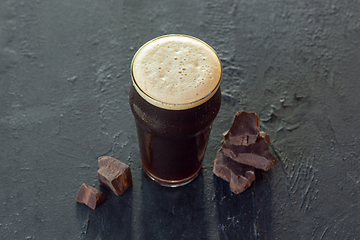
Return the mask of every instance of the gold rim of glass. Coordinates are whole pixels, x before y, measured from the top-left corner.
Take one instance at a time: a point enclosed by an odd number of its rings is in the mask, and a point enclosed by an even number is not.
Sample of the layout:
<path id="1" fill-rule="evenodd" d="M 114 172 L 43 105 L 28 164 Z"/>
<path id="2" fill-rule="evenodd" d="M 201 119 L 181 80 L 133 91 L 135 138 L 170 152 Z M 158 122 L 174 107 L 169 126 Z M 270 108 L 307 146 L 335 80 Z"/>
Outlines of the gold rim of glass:
<path id="1" fill-rule="evenodd" d="M 222 75 L 223 71 L 221 61 L 218 55 L 214 49 L 209 45 L 205 42 L 195 37 L 187 35 L 181 34 L 169 34 L 167 35 L 163 35 L 155 38 L 147 42 L 140 47 L 135 54 L 132 60 L 131 65 L 131 74 L 132 82 L 134 87 L 141 97 L 147 101 L 151 104 L 156 106 L 160 108 L 171 110 L 184 110 L 192 108 L 200 105 L 205 102 L 209 99 L 216 93 L 220 86 L 222 79 Z M 157 40 L 161 38 L 171 37 L 172 36 L 180 36 L 190 38 L 195 40 L 203 44 L 213 51 L 217 58 L 219 62 L 220 68 L 220 77 L 214 89 L 209 93 L 203 97 L 200 98 L 195 101 L 190 102 L 186 103 L 180 103 L 180 104 L 165 102 L 157 99 L 151 96 L 141 89 L 141 87 L 137 83 L 134 74 L 133 68 L 134 62 L 139 52 L 146 46 L 152 42 Z"/>

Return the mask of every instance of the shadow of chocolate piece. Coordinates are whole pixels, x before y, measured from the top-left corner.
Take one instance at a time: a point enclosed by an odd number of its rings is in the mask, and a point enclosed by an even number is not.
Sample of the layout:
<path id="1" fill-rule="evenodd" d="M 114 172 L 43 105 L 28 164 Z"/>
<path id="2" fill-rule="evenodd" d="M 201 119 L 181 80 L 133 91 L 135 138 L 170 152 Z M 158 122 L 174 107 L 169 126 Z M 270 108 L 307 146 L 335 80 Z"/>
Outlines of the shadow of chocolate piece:
<path id="1" fill-rule="evenodd" d="M 77 239 L 114 239 L 125 240 L 132 239 L 133 234 L 132 230 L 133 218 L 133 190 L 130 186 L 120 198 L 112 194 L 110 190 L 100 185 L 98 189 L 108 196 L 105 202 L 98 207 L 94 212 L 81 204 L 77 204 L 76 209 L 76 213 L 79 225 L 82 230 Z"/>

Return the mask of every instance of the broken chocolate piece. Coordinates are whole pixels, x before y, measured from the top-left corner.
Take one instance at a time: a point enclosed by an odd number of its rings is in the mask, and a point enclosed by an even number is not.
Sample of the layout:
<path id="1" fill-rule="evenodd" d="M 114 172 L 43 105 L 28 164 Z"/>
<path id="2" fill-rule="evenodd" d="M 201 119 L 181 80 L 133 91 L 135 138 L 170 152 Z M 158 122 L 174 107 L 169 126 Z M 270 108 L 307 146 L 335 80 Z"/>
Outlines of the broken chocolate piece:
<path id="1" fill-rule="evenodd" d="M 275 156 L 271 152 L 268 144 L 264 137 L 263 138 L 260 134 L 257 138 L 255 143 L 247 146 L 239 145 L 234 145 L 230 144 L 230 140 L 226 137 L 223 142 L 223 151 L 226 156 L 240 163 L 252 166 L 259 169 L 266 171 L 273 167 L 277 165 L 277 160 Z"/>
<path id="2" fill-rule="evenodd" d="M 252 112 L 237 111 L 234 121 L 229 130 L 223 133 L 222 147 L 218 152 L 217 156 L 214 162 L 214 166 L 213 171 L 215 175 L 222 178 L 230 183 L 231 190 L 235 193 L 240 193 L 250 186 L 251 182 L 255 180 L 254 167 L 266 171 L 277 165 L 277 159 L 271 152 L 269 148 L 270 138 L 268 134 L 260 130 L 259 122 L 259 118 L 257 114 Z"/>
<path id="3" fill-rule="evenodd" d="M 235 118 L 228 132 L 224 133 L 224 137 L 228 137 L 230 142 L 230 144 L 237 145 L 244 145 L 246 146 L 255 143 L 255 142 L 260 131 L 259 120 L 259 118 L 257 114 L 253 112 L 249 112 L 239 111 L 236 114 Z"/>
<path id="4" fill-rule="evenodd" d="M 248 188 L 255 179 L 254 168 L 250 166 L 239 163 L 225 156 L 221 148 L 217 154 L 214 164 L 213 173 L 217 176 L 225 180 L 230 183 L 230 188 L 233 193 L 237 194 L 242 192 Z"/>
<path id="5" fill-rule="evenodd" d="M 270 137 L 266 132 L 262 131 L 260 131 L 260 136 L 262 136 L 264 138 L 268 145 L 270 144 Z"/>
<path id="6" fill-rule="evenodd" d="M 101 192 L 94 188 L 83 183 L 77 195 L 76 200 L 77 201 L 84 204 L 93 209 L 97 208 L 106 198 L 106 196 Z"/>
<path id="7" fill-rule="evenodd" d="M 124 163 L 116 159 L 109 156 L 98 157 L 98 163 L 100 168 L 98 171 L 98 177 L 100 184 L 108 188 L 112 191 L 118 196 L 123 194 L 128 187 L 132 184 L 132 177 L 130 167 Z"/>

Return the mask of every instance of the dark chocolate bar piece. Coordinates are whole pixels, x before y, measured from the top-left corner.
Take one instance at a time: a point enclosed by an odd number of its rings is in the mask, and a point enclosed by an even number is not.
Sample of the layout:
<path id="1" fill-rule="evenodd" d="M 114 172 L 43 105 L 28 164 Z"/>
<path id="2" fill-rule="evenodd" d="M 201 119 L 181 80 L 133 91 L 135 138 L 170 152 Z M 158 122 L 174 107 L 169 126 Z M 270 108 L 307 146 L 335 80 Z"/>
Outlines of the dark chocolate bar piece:
<path id="1" fill-rule="evenodd" d="M 259 120 L 259 118 L 257 114 L 253 112 L 249 112 L 239 111 L 236 114 L 235 118 L 229 130 L 225 133 L 224 132 L 224 137 L 228 137 L 230 144 L 235 145 L 244 145 L 246 146 L 255 143 L 258 135 L 260 131 Z"/>
<path id="2" fill-rule="evenodd" d="M 106 198 L 106 196 L 101 192 L 94 188 L 83 183 L 77 195 L 76 200 L 77 201 L 84 204 L 93 209 L 97 208 Z"/>
<path id="3" fill-rule="evenodd" d="M 256 140 L 256 142 L 247 146 L 239 145 L 234 145 L 230 144 L 230 141 L 228 137 L 225 138 L 223 142 L 223 151 L 226 156 L 240 163 L 252 166 L 256 168 L 266 171 L 277 165 L 277 160 L 275 156 L 271 152 L 269 148 L 269 144 L 267 142 L 264 137 L 259 134 Z"/>
<path id="4" fill-rule="evenodd" d="M 255 179 L 254 168 L 250 166 L 239 163 L 225 156 L 221 148 L 217 154 L 214 164 L 213 173 L 217 176 L 225 180 L 230 183 L 230 188 L 233 193 L 237 194 L 242 192 L 248 188 Z"/>
<path id="5" fill-rule="evenodd" d="M 130 167 L 124 163 L 116 159 L 109 156 L 98 157 L 99 170 L 98 171 L 98 177 L 100 184 L 108 188 L 118 196 L 123 194 L 128 187 L 132 184 L 132 177 Z"/>
<path id="6" fill-rule="evenodd" d="M 270 137 L 266 132 L 262 131 L 260 131 L 260 135 L 264 138 L 268 145 L 270 144 Z"/>

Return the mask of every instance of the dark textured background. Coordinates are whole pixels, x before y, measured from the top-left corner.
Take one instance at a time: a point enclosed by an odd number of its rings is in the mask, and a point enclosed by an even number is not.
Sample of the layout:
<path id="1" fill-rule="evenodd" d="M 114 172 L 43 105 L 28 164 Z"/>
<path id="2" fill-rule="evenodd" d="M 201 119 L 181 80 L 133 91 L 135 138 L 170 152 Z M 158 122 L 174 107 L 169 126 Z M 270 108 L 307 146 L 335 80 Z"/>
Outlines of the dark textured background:
<path id="1" fill-rule="evenodd" d="M 0 239 L 357 239 L 360 235 L 360 175 L 359 125 L 360 111 L 360 1 L 311 0 L 297 1 L 225 1 L 148 1 L 142 0 L 111 1 L 89 0 L 85 1 L 5 0 L 0 2 Z M 141 45 L 152 38 L 169 33 L 182 33 L 195 36 L 210 44 L 218 52 L 224 67 L 222 88 L 223 100 L 219 116 L 215 120 L 202 171 L 197 179 L 187 186 L 174 189 L 161 187 L 149 180 L 141 170 L 134 122 L 128 103 L 128 92 L 131 84 L 129 69 L 132 56 Z M 221 141 L 223 132 L 229 128 L 237 110 L 255 111 L 259 114 L 261 127 L 270 134 L 272 151 L 279 157 L 278 166 L 268 172 L 258 171 L 255 183 L 246 191 L 238 195 L 231 194 L 227 183 L 212 175 L 212 164 Z M 97 179 L 97 156 L 109 155 L 130 164 L 135 184 L 123 195 L 118 197 L 99 186 Z M 82 182 L 101 189 L 109 196 L 95 212 L 74 200 Z"/>

